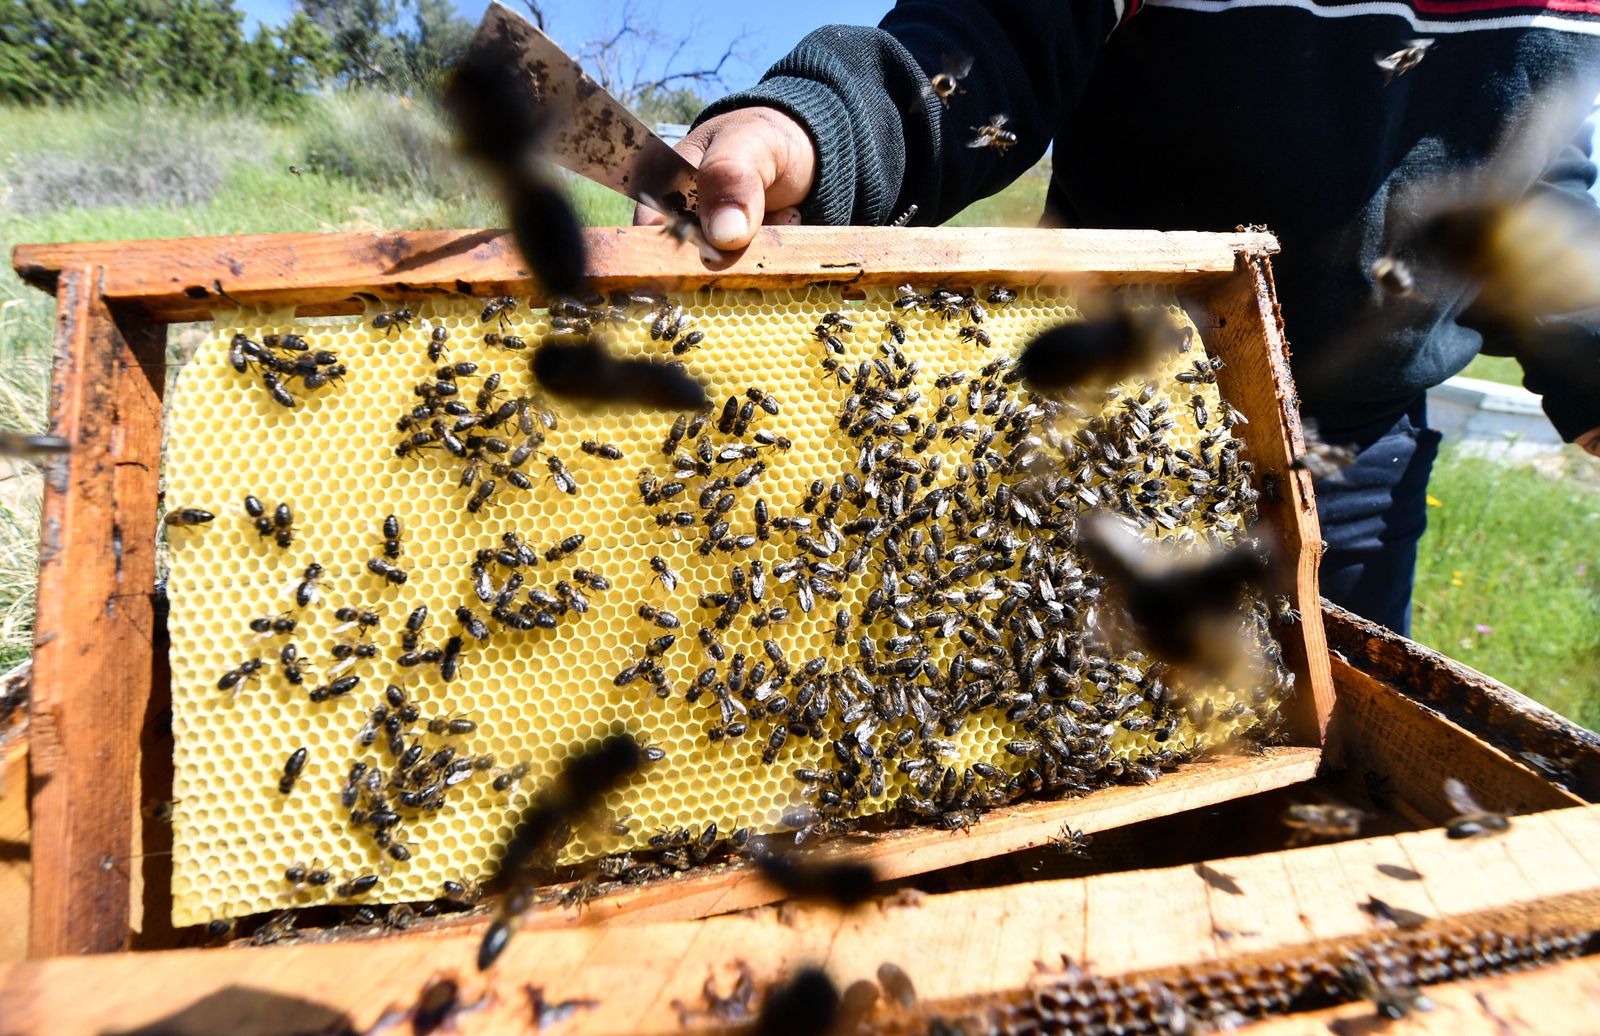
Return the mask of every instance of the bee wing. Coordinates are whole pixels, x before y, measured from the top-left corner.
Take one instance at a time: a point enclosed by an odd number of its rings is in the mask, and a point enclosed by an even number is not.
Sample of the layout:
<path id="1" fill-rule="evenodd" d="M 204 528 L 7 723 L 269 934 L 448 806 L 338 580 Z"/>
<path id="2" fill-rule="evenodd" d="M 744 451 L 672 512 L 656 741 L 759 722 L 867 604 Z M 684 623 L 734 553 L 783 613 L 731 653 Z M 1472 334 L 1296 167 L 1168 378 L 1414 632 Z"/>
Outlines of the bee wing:
<path id="1" fill-rule="evenodd" d="M 989 126 L 995 129 L 1001 129 L 1009 122 L 1009 115 L 1001 113 L 993 116 L 990 121 Z"/>
<path id="2" fill-rule="evenodd" d="M 980 130 L 979 135 L 968 142 L 966 148 L 981 148 L 988 147 L 990 143 L 990 137 Z"/>
<path id="3" fill-rule="evenodd" d="M 1445 794 L 1453 809 L 1460 815 L 1467 815 L 1483 812 L 1481 805 L 1477 802 L 1465 784 L 1457 778 L 1451 777 L 1444 780 L 1443 789 Z"/>
<path id="4" fill-rule="evenodd" d="M 1404 41 L 1405 48 L 1420 51 L 1427 51 L 1436 42 L 1436 38 L 1417 38 Z"/>
<path id="5" fill-rule="evenodd" d="M 941 66 L 945 74 L 956 80 L 964 78 L 971 73 L 974 63 L 973 57 L 966 55 L 959 55 L 941 54 Z"/>
<path id="6" fill-rule="evenodd" d="M 1404 49 L 1386 55 L 1382 54 L 1374 54 L 1374 62 L 1379 68 L 1392 76 L 1398 67 L 1405 54 Z"/>
<path id="7" fill-rule="evenodd" d="M 350 668 L 358 661 L 358 656 L 352 655 L 330 667 L 326 674 L 327 678 L 331 681 Z"/>

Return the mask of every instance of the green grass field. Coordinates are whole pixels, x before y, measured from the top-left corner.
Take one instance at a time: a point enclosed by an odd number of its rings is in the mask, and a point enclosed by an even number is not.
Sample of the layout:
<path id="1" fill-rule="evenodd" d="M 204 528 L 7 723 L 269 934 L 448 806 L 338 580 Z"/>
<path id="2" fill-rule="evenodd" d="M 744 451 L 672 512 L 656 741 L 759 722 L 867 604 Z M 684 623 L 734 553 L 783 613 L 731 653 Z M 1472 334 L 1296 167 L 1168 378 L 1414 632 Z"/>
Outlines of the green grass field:
<path id="1" fill-rule="evenodd" d="M 0 247 L 33 241 L 111 239 L 238 233 L 489 226 L 501 222 L 496 205 L 448 155 L 438 120 L 407 102 L 375 95 L 331 94 L 314 98 L 306 113 L 290 122 L 271 122 L 244 113 L 111 106 L 88 110 L 0 110 Z M 1600 493 L 1600 461 L 1584 458 L 1588 477 L 1564 477 L 1446 451 L 1434 472 L 1430 531 L 1423 544 L 1416 596 L 1416 638 L 1505 681 L 1590 726 L 1600 725 Z M 52 301 L 18 282 L 8 265 L 0 273 L 0 428 L 43 429 Z M 0 462 L 0 670 L 25 655 L 31 629 L 38 499 L 37 473 Z M 1048 172 L 1041 168 L 954 218 L 956 226 L 1032 225 L 1041 213 Z M 577 208 L 592 226 L 630 222 L 632 202 L 584 181 L 570 187 Z M 1509 383 L 1521 382 L 1513 361 L 1480 357 L 1466 373 Z"/>

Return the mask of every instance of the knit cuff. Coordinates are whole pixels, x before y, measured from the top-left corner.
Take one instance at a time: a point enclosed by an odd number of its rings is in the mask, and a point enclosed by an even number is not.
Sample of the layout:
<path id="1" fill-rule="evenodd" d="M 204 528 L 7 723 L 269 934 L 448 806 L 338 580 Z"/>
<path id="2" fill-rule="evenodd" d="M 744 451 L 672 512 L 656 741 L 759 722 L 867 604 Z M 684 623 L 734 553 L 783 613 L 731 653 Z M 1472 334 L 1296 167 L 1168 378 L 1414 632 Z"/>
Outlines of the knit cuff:
<path id="1" fill-rule="evenodd" d="M 733 110 L 751 107 L 770 107 L 784 112 L 805 127 L 816 150 L 817 167 L 814 188 L 800 206 L 801 220 L 808 225 L 847 225 L 854 222 L 856 163 L 852 131 L 846 107 L 829 87 L 812 80 L 793 77 L 775 76 L 750 89 L 727 96 L 709 105 L 694 121 L 695 127 L 711 118 Z"/>

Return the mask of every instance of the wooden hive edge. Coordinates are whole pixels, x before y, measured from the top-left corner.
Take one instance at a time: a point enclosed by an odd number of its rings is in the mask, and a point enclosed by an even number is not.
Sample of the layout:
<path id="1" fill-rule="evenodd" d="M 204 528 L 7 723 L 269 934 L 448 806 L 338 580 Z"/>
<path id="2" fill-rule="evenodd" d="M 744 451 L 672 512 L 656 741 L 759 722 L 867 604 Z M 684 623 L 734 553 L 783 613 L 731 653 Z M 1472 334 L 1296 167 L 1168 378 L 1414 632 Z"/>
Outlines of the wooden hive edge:
<path id="1" fill-rule="evenodd" d="M 705 920 L 521 933 L 487 978 L 475 973 L 476 932 L 274 948 L 105 955 L 0 966 L 0 997 L 12 1033 L 120 1032 L 160 1024 L 162 1032 L 226 1031 L 236 1034 L 311 1030 L 307 1019 L 346 1020 L 360 1032 L 388 1008 L 404 1005 L 429 978 L 454 974 L 470 999 L 491 988 L 493 998 L 470 1024 L 474 1033 L 523 1033 L 530 1023 L 523 985 L 542 986 L 551 999 L 594 998 L 598 1005 L 565 1021 L 562 1036 L 676 1029 L 675 1001 L 695 1005 L 708 974 L 726 991 L 739 961 L 749 965 L 761 987 L 805 962 L 823 965 L 840 985 L 872 974 L 885 959 L 898 963 L 935 1006 L 1023 989 L 1036 979 L 1036 961 L 1056 966 L 1064 955 L 1101 975 L 1152 974 L 1219 961 L 1265 961 L 1312 946 L 1337 947 L 1394 930 L 1363 912 L 1359 904 L 1372 894 L 1419 911 L 1440 927 L 1486 926 L 1511 932 L 1600 924 L 1600 874 L 1586 849 L 1600 831 L 1600 808 L 1578 807 L 1521 819 L 1501 838 L 1453 843 L 1438 830 L 1325 845 L 1192 866 L 1042 882 L 880 903 L 846 914 L 815 907 L 760 911 Z"/>
<path id="2" fill-rule="evenodd" d="M 706 264 L 693 247 L 679 247 L 653 227 L 587 229 L 589 277 L 610 288 L 636 282 L 678 291 L 714 284 L 729 288 L 795 286 L 812 283 L 889 285 L 947 271 L 976 281 L 1033 284 L 1062 277 L 1120 282 L 1199 281 L 1231 275 L 1239 255 L 1276 253 L 1278 245 L 1270 234 L 1088 230 L 824 227 L 762 228 L 752 245 L 715 266 Z M 16 246 L 11 260 L 20 277 L 36 287 L 52 291 L 61 270 L 82 263 L 106 266 L 105 297 L 150 318 L 172 321 L 207 319 L 218 305 L 302 306 L 306 315 L 359 311 L 348 304 L 355 292 L 394 296 L 463 292 L 476 295 L 531 294 L 538 290 L 506 231 L 481 229 L 382 233 L 288 234 Z"/>

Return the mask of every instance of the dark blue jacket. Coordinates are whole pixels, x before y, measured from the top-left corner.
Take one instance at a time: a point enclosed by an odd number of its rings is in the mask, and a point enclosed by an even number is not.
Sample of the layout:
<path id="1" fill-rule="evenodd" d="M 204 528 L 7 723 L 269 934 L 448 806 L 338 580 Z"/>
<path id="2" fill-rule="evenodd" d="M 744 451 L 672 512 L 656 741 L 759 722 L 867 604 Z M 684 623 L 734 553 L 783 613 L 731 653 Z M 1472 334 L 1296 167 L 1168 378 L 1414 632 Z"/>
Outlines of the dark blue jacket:
<path id="1" fill-rule="evenodd" d="M 808 127 L 818 146 L 819 180 L 801 212 L 808 223 L 883 224 L 917 205 L 916 223 L 937 223 L 1010 183 L 1055 144 L 1047 218 L 1068 226 L 1226 231 L 1243 224 L 1266 224 L 1283 242 L 1275 273 L 1304 409 L 1333 432 L 1401 414 L 1425 389 L 1460 371 L 1480 349 L 1503 347 L 1468 311 L 1473 295 L 1458 288 L 1397 304 L 1376 290 L 1369 271 L 1432 184 L 1504 152 L 1510 134 L 1560 99 L 1592 100 L 1600 86 L 1600 3 L 1595 0 L 1147 0 L 1046 0 L 903 0 L 877 28 L 830 26 L 817 30 L 770 70 L 758 87 L 714 103 L 700 118 L 758 103 L 784 109 Z M 1600 425 L 1600 324 L 1578 315 L 1575 333 L 1554 336 L 1559 346 L 1521 354 L 1528 387 L 1541 395 L 1554 425 L 1570 440 Z M 1588 105 L 1555 135 L 1536 136 L 1518 189 L 1561 191 L 1583 199 L 1582 219 L 1600 218 L 1586 193 L 1596 173 L 1578 124 Z M 1421 36 L 1436 39 L 1420 64 L 1390 82 L 1374 60 Z M 974 59 L 948 109 L 926 86 L 948 55 Z M 966 147 L 976 127 L 1003 112 L 1019 141 L 1007 153 Z"/>

